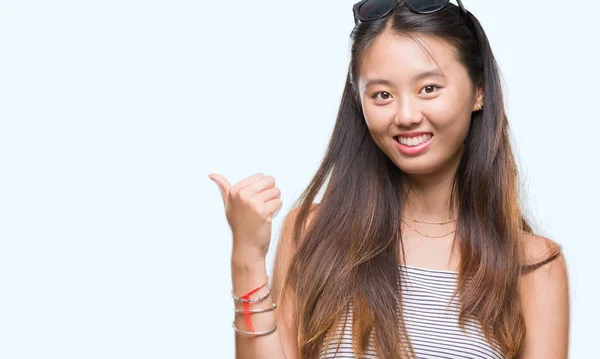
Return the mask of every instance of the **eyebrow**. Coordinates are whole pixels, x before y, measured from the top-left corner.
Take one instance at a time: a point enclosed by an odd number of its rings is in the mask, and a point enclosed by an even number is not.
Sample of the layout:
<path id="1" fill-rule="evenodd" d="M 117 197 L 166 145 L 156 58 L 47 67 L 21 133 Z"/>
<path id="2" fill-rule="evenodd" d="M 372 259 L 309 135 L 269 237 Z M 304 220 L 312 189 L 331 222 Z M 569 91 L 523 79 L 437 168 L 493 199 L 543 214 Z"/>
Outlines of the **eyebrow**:
<path id="1" fill-rule="evenodd" d="M 414 76 L 412 80 L 415 81 L 421 80 L 421 79 L 429 77 L 440 77 L 445 78 L 445 76 L 436 69 L 432 69 L 421 73 Z M 375 79 L 370 79 L 366 82 L 365 87 L 368 87 L 374 85 L 380 84 L 382 85 L 393 86 L 392 82 L 388 80 L 384 79 L 374 78 Z"/>

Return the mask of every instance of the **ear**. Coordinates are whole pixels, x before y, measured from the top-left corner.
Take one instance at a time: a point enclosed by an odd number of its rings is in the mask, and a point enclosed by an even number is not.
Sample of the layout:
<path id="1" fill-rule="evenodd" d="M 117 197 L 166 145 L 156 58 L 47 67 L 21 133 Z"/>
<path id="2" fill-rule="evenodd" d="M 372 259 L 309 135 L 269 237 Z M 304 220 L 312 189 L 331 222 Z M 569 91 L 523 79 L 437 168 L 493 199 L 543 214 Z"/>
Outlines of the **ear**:
<path id="1" fill-rule="evenodd" d="M 473 105 L 472 111 L 481 111 L 484 103 L 484 94 L 483 89 L 480 85 L 477 89 L 477 92 L 476 99 Z"/>

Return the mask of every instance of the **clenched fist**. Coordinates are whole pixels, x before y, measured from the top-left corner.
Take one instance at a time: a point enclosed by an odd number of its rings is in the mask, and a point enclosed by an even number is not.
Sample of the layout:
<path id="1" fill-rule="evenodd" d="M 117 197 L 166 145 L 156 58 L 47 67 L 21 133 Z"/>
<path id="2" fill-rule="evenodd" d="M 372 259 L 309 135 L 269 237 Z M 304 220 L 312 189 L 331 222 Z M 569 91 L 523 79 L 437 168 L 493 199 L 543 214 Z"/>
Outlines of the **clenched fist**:
<path id="1" fill-rule="evenodd" d="M 266 176 L 260 172 L 242 180 L 233 186 L 222 176 L 218 174 L 210 174 L 209 176 L 219 187 L 225 210 L 226 217 L 233 234 L 233 249 L 250 255 L 255 254 L 264 259 L 269 248 L 272 225 L 272 219 L 282 207 L 281 194 L 279 189 L 275 185 L 275 179 L 271 176 Z"/>

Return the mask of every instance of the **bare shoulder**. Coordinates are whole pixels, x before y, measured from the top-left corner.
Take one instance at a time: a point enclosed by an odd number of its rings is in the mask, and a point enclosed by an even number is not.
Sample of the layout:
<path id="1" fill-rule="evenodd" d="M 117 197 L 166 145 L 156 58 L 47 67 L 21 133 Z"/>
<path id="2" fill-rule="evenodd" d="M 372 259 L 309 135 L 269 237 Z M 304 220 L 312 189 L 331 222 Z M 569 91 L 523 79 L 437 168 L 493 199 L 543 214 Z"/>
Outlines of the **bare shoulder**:
<path id="1" fill-rule="evenodd" d="M 284 274 L 290 261 L 297 250 L 296 245 L 294 242 L 293 235 L 295 224 L 300 212 L 300 207 L 295 207 L 285 216 L 279 232 L 275 262 L 275 276 L 279 276 L 281 279 L 281 274 Z M 313 217 L 318 204 L 314 202 L 311 206 L 310 212 L 307 219 L 307 225 L 309 224 Z"/>
<path id="2" fill-rule="evenodd" d="M 280 253 L 283 254 L 292 254 L 295 250 L 295 243 L 293 243 L 293 236 L 294 226 L 299 215 L 300 207 L 296 207 L 289 212 L 284 219 L 279 233 L 278 252 L 283 251 L 287 253 Z M 307 227 L 309 225 L 314 217 L 315 213 L 315 209 L 318 207 L 319 203 L 313 203 L 311 206 L 310 211 L 307 218 L 306 225 Z"/>
<path id="3" fill-rule="evenodd" d="M 561 246 L 554 241 L 546 237 L 530 233 L 523 233 L 522 237 L 524 253 L 524 265 L 538 265 L 545 261 L 549 262 L 561 256 L 562 252 Z"/>
<path id="4" fill-rule="evenodd" d="M 569 330 L 569 291 L 567 266 L 560 245 L 548 238 L 532 234 L 525 234 L 523 238 L 524 244 L 525 263 L 529 269 L 522 275 L 520 283 L 520 294 L 526 328 L 526 335 L 523 347 L 519 358 L 523 359 L 543 357 L 548 358 L 567 358 Z"/>
<path id="5" fill-rule="evenodd" d="M 549 291 L 566 291 L 568 282 L 568 275 L 565 257 L 559 244 L 552 240 L 543 236 L 527 233 L 523 235 L 524 247 L 524 263 L 523 268 L 526 269 L 521 277 L 522 293 L 526 299 L 531 296 L 536 297 Z"/>
<path id="6" fill-rule="evenodd" d="M 297 250 L 297 245 L 294 241 L 293 235 L 294 227 L 300 211 L 300 207 L 291 209 L 284 219 L 280 229 L 275 258 L 274 269 L 274 286 L 278 289 L 282 289 L 279 287 L 283 282 L 284 277 L 287 272 L 289 265 Z M 313 217 L 318 204 L 313 203 L 310 210 L 307 220 L 307 225 L 309 224 Z"/>

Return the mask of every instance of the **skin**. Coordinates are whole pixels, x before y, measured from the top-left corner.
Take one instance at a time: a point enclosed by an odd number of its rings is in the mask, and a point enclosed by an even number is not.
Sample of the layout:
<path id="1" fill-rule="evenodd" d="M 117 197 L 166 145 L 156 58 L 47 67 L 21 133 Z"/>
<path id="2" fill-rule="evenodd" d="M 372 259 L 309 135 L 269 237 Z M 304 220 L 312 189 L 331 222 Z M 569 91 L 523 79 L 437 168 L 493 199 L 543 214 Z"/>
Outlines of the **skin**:
<path id="1" fill-rule="evenodd" d="M 358 84 L 363 113 L 370 133 L 374 141 L 407 176 L 413 189 L 407 200 L 404 212 L 409 218 L 437 222 L 457 217 L 452 213 L 448 213 L 451 180 L 456 170 L 463 151 L 463 143 L 467 135 L 473 111 L 479 111 L 479 105 L 483 103 L 483 91 L 472 83 L 465 68 L 456 58 L 454 47 L 443 40 L 421 34 L 418 38 L 421 46 L 414 39 L 385 31 L 373 44 L 365 55 L 361 64 Z M 418 231 L 432 236 L 449 235 L 432 241 L 423 241 L 424 237 L 409 227 L 403 228 L 404 251 L 407 265 L 437 269 L 454 270 L 458 265 L 458 257 L 450 255 L 455 243 L 451 232 L 454 228 L 455 221 L 444 225 L 435 225 L 412 222 L 408 224 Z M 417 155 L 407 155 L 397 150 L 394 136 L 403 132 L 428 132 L 433 134 L 431 145 L 423 152 Z"/>
<path id="2" fill-rule="evenodd" d="M 359 88 L 363 112 L 370 132 L 377 145 L 406 173 L 416 182 L 427 181 L 434 175 L 438 180 L 449 175 L 456 167 L 460 158 L 463 142 L 466 137 L 470 122 L 471 112 L 479 110 L 477 105 L 483 103 L 482 91 L 474 87 L 464 67 L 456 59 L 452 46 L 441 40 L 426 36 L 420 36 L 426 47 L 431 53 L 437 63 L 412 39 L 386 32 L 377 39 L 365 56 L 361 64 L 359 82 Z M 409 131 L 421 131 L 433 133 L 434 137 L 432 144 L 425 153 L 414 156 L 404 154 L 395 148 L 393 134 Z M 416 76 L 429 71 L 440 72 L 439 76 L 430 75 L 420 78 Z M 372 82 L 378 79 L 387 80 L 387 84 Z"/>
<path id="3" fill-rule="evenodd" d="M 407 176 L 413 189 L 406 202 L 404 212 L 408 217 L 424 221 L 440 222 L 457 216 L 449 211 L 450 185 L 463 151 L 463 143 L 467 135 L 472 112 L 480 110 L 478 105 L 483 103 L 484 92 L 471 81 L 464 66 L 457 60 L 454 47 L 444 40 L 420 34 L 418 39 L 427 52 L 414 39 L 385 31 L 370 48 L 362 60 L 358 82 L 360 98 L 366 123 L 373 140 Z M 523 359 L 546 358 L 567 358 L 569 330 L 569 292 L 566 265 L 562 256 L 524 277 L 520 280 L 520 292 L 527 331 L 523 348 L 518 358 Z M 406 220 L 410 226 L 403 226 L 404 264 L 419 267 L 457 271 L 459 260 L 451 231 L 455 228 L 455 221 L 442 225 L 418 223 Z M 433 134 L 432 143 L 426 151 L 416 155 L 405 155 L 396 148 L 394 136 L 402 132 L 429 132 Z M 534 263 L 550 247 L 557 244 L 542 236 L 523 234 L 527 262 Z M 438 71 L 441 75 L 417 76 L 430 71 Z M 427 238 L 416 231 L 432 236 L 449 234 L 440 238 Z"/>

